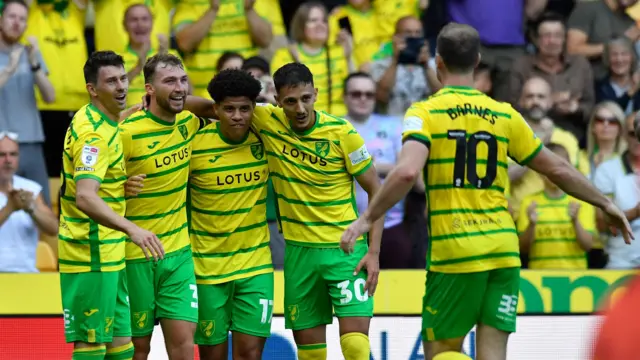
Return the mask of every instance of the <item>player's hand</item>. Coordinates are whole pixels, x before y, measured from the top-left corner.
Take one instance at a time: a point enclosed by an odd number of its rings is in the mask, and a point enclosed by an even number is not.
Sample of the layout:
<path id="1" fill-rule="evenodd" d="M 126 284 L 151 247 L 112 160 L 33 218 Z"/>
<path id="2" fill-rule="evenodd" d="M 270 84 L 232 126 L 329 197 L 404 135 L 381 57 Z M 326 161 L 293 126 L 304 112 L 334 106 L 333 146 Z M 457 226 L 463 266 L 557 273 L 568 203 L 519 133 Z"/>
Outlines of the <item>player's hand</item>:
<path id="1" fill-rule="evenodd" d="M 140 247 L 147 260 L 149 260 L 151 255 L 154 259 L 156 261 L 164 258 L 164 250 L 162 244 L 156 235 L 152 233 L 137 226 L 135 226 L 134 229 L 127 234 L 133 243 Z"/>
<path id="2" fill-rule="evenodd" d="M 138 195 L 142 190 L 143 186 L 143 182 L 146 177 L 146 174 L 140 174 L 129 177 L 125 184 L 125 195 L 128 197 L 134 197 Z"/>
<path id="3" fill-rule="evenodd" d="M 130 116 L 136 112 L 142 110 L 142 104 L 136 104 L 120 112 L 119 117 L 119 122 L 123 121 Z"/>
<path id="4" fill-rule="evenodd" d="M 573 221 L 577 220 L 580 207 L 580 204 L 576 202 L 571 202 L 569 205 L 568 209 L 568 213 L 572 221 Z"/>
<path id="5" fill-rule="evenodd" d="M 377 287 L 378 282 L 379 270 L 379 253 L 368 252 L 360 261 L 355 269 L 353 275 L 356 276 L 362 269 L 366 269 L 367 273 L 367 279 L 364 286 L 364 290 L 368 293 L 369 296 L 373 296 Z"/>
<path id="6" fill-rule="evenodd" d="M 343 234 L 341 238 L 340 245 L 341 249 L 347 254 L 353 253 L 354 247 L 357 239 L 362 235 L 370 230 L 371 224 L 367 222 L 364 217 L 360 217 L 352 223 Z"/>
<path id="7" fill-rule="evenodd" d="M 622 236 L 626 244 L 631 244 L 631 242 L 634 238 L 633 232 L 629 223 L 623 211 L 618 208 L 613 202 L 609 202 L 607 206 L 603 208 L 606 220 L 610 226 L 611 233 L 617 236 L 618 235 L 618 231 L 622 231 Z"/>
<path id="8" fill-rule="evenodd" d="M 532 224 L 536 224 L 537 222 L 537 203 L 534 201 L 528 206 L 527 211 L 527 215 L 529 219 L 529 220 Z"/>

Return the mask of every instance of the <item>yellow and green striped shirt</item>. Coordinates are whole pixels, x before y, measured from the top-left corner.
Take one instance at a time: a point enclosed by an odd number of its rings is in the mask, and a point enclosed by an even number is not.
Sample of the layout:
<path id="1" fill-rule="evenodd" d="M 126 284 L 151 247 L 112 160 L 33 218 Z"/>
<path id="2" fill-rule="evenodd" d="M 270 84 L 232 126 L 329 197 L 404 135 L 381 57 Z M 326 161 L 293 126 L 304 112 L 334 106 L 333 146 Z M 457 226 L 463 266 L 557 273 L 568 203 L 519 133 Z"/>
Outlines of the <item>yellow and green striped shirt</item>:
<path id="1" fill-rule="evenodd" d="M 177 114 L 175 122 L 170 123 L 158 118 L 147 111 L 139 111 L 127 118 L 120 126 L 124 147 L 124 158 L 126 162 L 127 176 L 145 174 L 144 186 L 140 194 L 127 200 L 126 217 L 137 225 L 156 234 L 163 244 L 167 256 L 190 247 L 187 218 L 186 200 L 189 169 L 193 138 L 203 122 L 187 110 Z M 139 247 L 128 241 L 126 249 L 126 260 L 145 260 L 144 255 Z"/>
<path id="2" fill-rule="evenodd" d="M 354 177 L 364 173 L 373 163 L 362 138 L 348 121 L 335 117 L 323 112 L 316 112 L 315 124 L 309 130 L 299 133 L 292 130 L 282 109 L 271 105 L 262 105 L 255 107 L 252 126 L 257 130 L 263 141 L 266 151 L 270 173 L 276 195 L 280 226 L 284 237 L 288 243 L 301 246 L 331 248 L 339 246 L 340 237 L 346 229 L 358 216 L 355 200 Z"/>
<path id="3" fill-rule="evenodd" d="M 267 182 L 269 174 L 264 147 L 259 138 L 250 130 L 244 140 L 236 143 L 225 138 L 219 131 L 219 122 L 216 121 L 201 129 L 194 138 L 189 180 L 190 206 L 190 231 L 197 284 L 216 284 L 249 277 L 273 271 L 269 242 L 270 238 L 266 217 Z"/>
<path id="4" fill-rule="evenodd" d="M 349 5 L 344 5 L 333 10 L 329 19 L 331 37 L 330 41 L 331 45 L 336 43 L 337 35 L 340 31 L 339 24 L 339 19 L 346 17 L 349 19 L 353 33 L 353 44 L 354 48 L 353 57 L 355 62 L 355 66 L 359 68 L 363 64 L 371 62 L 374 54 L 378 51 L 383 42 L 387 40 L 378 24 L 380 23 L 380 19 L 373 9 L 365 12 L 360 11 Z"/>
<path id="5" fill-rule="evenodd" d="M 587 261 L 586 252 L 577 244 L 575 228 L 569 215 L 569 204 L 573 202 L 579 203 L 578 221 L 585 230 L 591 233 L 595 233 L 595 210 L 593 206 L 564 194 L 561 198 L 549 198 L 545 192 L 541 192 L 525 197 L 522 202 L 517 223 L 517 228 L 519 233 L 525 232 L 530 223 L 527 210 L 531 203 L 535 201 L 537 205 L 537 222 L 535 226 L 535 237 L 529 252 L 529 268 L 534 269 L 587 269 Z"/>
<path id="6" fill-rule="evenodd" d="M 65 273 L 116 271 L 123 269 L 125 265 L 125 233 L 100 225 L 76 207 L 76 182 L 82 179 L 92 179 L 101 183 L 97 195 L 117 214 L 125 216 L 125 201 L 124 184 L 127 180 L 123 158 L 123 147 L 116 122 L 111 120 L 91 104 L 82 107 L 75 115 L 66 133 L 63 154 L 63 168 L 61 174 L 59 237 L 59 256 L 60 272 Z"/>
<path id="7" fill-rule="evenodd" d="M 314 85 L 319 90 L 315 104 L 315 110 L 325 111 L 336 116 L 346 116 L 346 109 L 343 99 L 343 82 L 349 73 L 347 57 L 345 56 L 344 49 L 340 46 L 330 46 L 328 55 L 326 48 L 317 54 L 313 55 L 305 52 L 301 46 L 297 46 L 297 51 L 298 61 L 306 65 L 310 70 L 313 75 Z M 295 61 L 288 48 L 283 48 L 276 51 L 271 62 L 271 70 L 273 74 L 282 66 Z M 329 101 L 329 87 L 331 90 L 331 101 Z M 329 57 L 329 67 L 327 65 L 327 57 Z M 329 68 L 331 69 L 331 75 L 329 79 Z"/>
<path id="8" fill-rule="evenodd" d="M 427 268 L 433 271 L 448 273 L 466 273 L 520 266 L 519 243 L 515 225 L 508 211 L 508 206 L 504 191 L 508 181 L 507 161 L 509 156 L 521 164 L 527 164 L 542 148 L 542 144 L 519 113 L 506 103 L 498 102 L 472 88 L 464 87 L 445 87 L 425 101 L 417 103 L 410 107 L 405 115 L 403 141 L 413 140 L 424 144 L 431 150 L 424 171 L 428 209 L 429 245 Z"/>

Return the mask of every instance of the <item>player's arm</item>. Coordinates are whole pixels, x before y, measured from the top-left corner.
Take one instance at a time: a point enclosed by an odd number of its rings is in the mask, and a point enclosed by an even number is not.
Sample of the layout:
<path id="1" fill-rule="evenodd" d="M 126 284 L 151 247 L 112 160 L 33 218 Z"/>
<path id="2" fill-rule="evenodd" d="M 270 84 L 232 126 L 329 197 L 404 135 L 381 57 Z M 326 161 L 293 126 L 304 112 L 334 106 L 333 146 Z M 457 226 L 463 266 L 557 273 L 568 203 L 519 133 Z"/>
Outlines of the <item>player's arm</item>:
<path id="1" fill-rule="evenodd" d="M 511 121 L 511 138 L 519 140 L 509 142 L 509 154 L 519 163 L 527 166 L 548 178 L 568 194 L 576 198 L 591 204 L 603 210 L 611 225 L 622 230 L 625 242 L 630 243 L 633 236 L 629 223 L 624 213 L 607 197 L 600 192 L 589 180 L 567 161 L 545 148 L 522 117 L 518 114 Z"/>
<path id="2" fill-rule="evenodd" d="M 164 257 L 164 251 L 160 242 L 154 234 L 140 228 L 128 220 L 114 212 L 98 194 L 101 185 L 109 165 L 108 142 L 98 133 L 82 134 L 73 145 L 73 156 L 74 180 L 76 184 L 76 207 L 83 212 L 90 218 L 99 224 L 122 232 L 128 235 L 132 241 L 142 248 L 144 254 L 148 259 L 147 249 L 155 259 Z"/>
<path id="3" fill-rule="evenodd" d="M 369 204 L 379 190 L 381 186 L 380 180 L 375 168 L 370 165 L 365 172 L 355 177 L 356 180 L 362 188 L 368 194 Z M 379 255 L 380 250 L 381 240 L 384 227 L 384 218 L 381 217 L 373 226 L 370 232 L 370 237 L 369 252 Z"/>
<path id="4" fill-rule="evenodd" d="M 200 117 L 213 119 L 217 119 L 217 116 L 214 110 L 214 101 L 192 95 L 188 95 L 185 102 L 185 109 L 193 113 L 197 116 Z"/>
<path id="5" fill-rule="evenodd" d="M 409 138 L 403 145 L 399 160 L 395 168 L 389 173 L 377 194 L 369 202 L 369 206 L 362 216 L 366 221 L 370 223 L 379 219 L 393 206 L 405 197 L 414 185 L 420 176 L 429 154 L 429 150 L 426 144 Z"/>

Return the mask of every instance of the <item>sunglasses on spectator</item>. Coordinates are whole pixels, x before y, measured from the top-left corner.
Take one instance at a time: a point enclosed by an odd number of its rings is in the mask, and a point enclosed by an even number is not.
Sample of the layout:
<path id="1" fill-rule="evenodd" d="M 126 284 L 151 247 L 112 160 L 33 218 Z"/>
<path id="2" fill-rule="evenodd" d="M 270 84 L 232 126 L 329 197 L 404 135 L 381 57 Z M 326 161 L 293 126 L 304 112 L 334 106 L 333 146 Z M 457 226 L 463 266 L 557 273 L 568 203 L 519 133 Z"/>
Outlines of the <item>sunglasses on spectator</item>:
<path id="1" fill-rule="evenodd" d="M 594 122 L 609 125 L 618 125 L 619 123 L 618 119 L 614 117 L 610 117 L 600 116 L 596 115 L 594 118 Z"/>
<path id="2" fill-rule="evenodd" d="M 3 131 L 1 132 L 0 133 L 0 140 L 4 139 L 6 137 L 13 141 L 17 141 L 18 139 L 18 134 L 14 132 L 7 132 Z"/>
<path id="3" fill-rule="evenodd" d="M 348 96 L 352 98 L 361 98 L 364 96 L 367 100 L 371 100 L 374 99 L 375 95 L 375 93 L 373 92 L 353 91 L 352 91 L 348 93 Z"/>

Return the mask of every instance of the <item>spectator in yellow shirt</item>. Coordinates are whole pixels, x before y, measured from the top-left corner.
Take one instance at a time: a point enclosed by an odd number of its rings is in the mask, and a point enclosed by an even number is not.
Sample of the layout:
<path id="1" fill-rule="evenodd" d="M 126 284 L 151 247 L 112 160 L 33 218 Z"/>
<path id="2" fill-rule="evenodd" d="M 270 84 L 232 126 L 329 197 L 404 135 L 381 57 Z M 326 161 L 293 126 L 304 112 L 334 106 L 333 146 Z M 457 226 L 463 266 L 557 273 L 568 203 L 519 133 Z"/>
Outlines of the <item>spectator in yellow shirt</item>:
<path id="1" fill-rule="evenodd" d="M 429 0 L 375 0 L 373 3 L 375 13 L 378 15 L 379 21 L 378 25 L 385 41 L 390 41 L 395 31 L 397 22 L 402 18 L 409 16 L 420 18 L 422 12 L 428 8 L 429 4 Z"/>
<path id="2" fill-rule="evenodd" d="M 153 19 L 153 27 L 150 39 L 152 46 L 157 48 L 159 45 L 158 36 L 161 35 L 168 39 L 171 35 L 170 20 L 170 13 L 174 6 L 174 0 L 93 0 L 95 13 L 94 28 L 95 46 L 97 51 L 106 50 L 111 50 L 119 53 L 127 46 L 129 39 L 128 32 L 126 29 L 125 16 L 127 10 L 133 5 L 145 5 L 149 10 Z M 120 26 L 123 22 L 125 26 Z"/>
<path id="3" fill-rule="evenodd" d="M 316 110 L 326 111 L 336 116 L 346 116 L 346 109 L 343 99 L 343 82 L 350 72 L 355 71 L 355 65 L 351 58 L 353 46 L 351 36 L 343 31 L 340 41 L 340 45 L 330 44 L 329 39 L 329 30 L 326 7 L 320 2 L 308 2 L 302 4 L 296 11 L 291 22 L 291 36 L 294 42 L 291 46 L 278 50 L 271 61 L 271 69 L 273 73 L 287 63 L 296 62 L 305 64 L 311 71 L 314 77 L 314 83 L 318 89 L 317 99 L 315 105 Z"/>
<path id="4" fill-rule="evenodd" d="M 586 253 L 593 247 L 595 228 L 595 210 L 593 206 L 570 197 L 552 182 L 543 176 L 544 184 L 544 189 L 540 192 L 525 197 L 521 205 L 517 223 L 521 252 L 529 254 L 529 269 L 587 269 L 587 260 Z M 565 148 L 560 145 L 552 143 L 546 147 L 568 162 L 569 156 Z"/>
<path id="5" fill-rule="evenodd" d="M 152 40 L 153 29 L 155 25 L 150 8 L 143 4 L 135 4 L 127 8 L 124 15 L 124 27 L 127 34 L 129 43 L 122 53 L 129 81 L 129 87 L 127 99 L 127 106 L 132 106 L 141 102 L 141 98 L 146 92 L 144 79 L 142 75 L 142 70 L 147 58 L 152 56 L 159 52 L 168 52 L 179 57 L 178 53 L 173 50 L 169 50 L 169 39 L 163 34 L 157 35 L 157 41 L 158 45 L 154 46 Z"/>
<path id="6" fill-rule="evenodd" d="M 331 13 L 329 20 L 331 38 L 328 43 L 335 43 L 338 35 L 340 31 L 347 31 L 341 27 L 341 22 L 348 22 L 353 40 L 353 54 L 355 66 L 361 70 L 368 72 L 373 55 L 376 53 L 385 39 L 379 25 L 380 20 L 378 15 L 372 8 L 371 0 L 348 0 L 347 5 L 335 8 Z"/>
<path id="7" fill-rule="evenodd" d="M 43 128 L 46 137 L 44 145 L 44 151 L 49 177 L 59 177 L 63 160 L 61 156 L 65 134 L 74 112 L 86 104 L 87 98 L 83 69 L 88 56 L 84 31 L 87 0 L 73 0 L 62 2 L 49 3 L 29 0 L 30 5 L 27 29 L 23 38 L 35 37 L 47 67 L 49 78 L 55 90 L 55 102 L 48 103 L 36 92 L 37 107 L 41 112 Z"/>
<path id="8" fill-rule="evenodd" d="M 177 6 L 173 20 L 175 34 L 178 47 L 185 55 L 185 65 L 188 69 L 189 76 L 192 81 L 195 95 L 209 99 L 207 85 L 215 74 L 215 66 L 220 56 L 224 53 L 230 51 L 238 52 L 245 58 L 256 55 L 260 48 L 268 48 L 273 38 L 272 25 L 267 21 L 269 9 L 265 9 L 259 5 L 263 0 L 210 0 L 206 1 L 192 0 L 180 0 Z"/>

